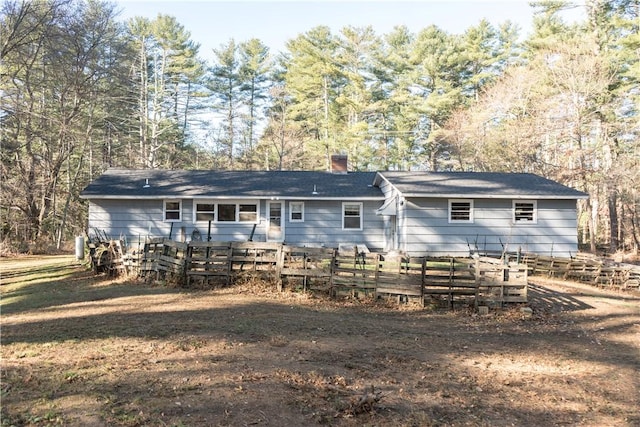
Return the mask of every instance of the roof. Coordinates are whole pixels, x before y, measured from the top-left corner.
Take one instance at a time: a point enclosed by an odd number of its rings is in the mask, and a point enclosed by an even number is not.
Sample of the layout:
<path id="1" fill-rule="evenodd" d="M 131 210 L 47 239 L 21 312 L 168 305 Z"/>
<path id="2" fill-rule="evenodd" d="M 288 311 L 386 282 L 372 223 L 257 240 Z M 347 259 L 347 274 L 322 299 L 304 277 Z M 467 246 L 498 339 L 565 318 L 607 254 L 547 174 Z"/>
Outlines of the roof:
<path id="1" fill-rule="evenodd" d="M 488 198 L 501 198 L 524 199 L 528 198 L 545 199 L 577 199 L 588 198 L 587 194 L 556 182 L 534 174 L 526 173 L 463 172 L 388 172 L 380 172 L 376 178 L 376 186 L 380 183 L 382 179 L 386 180 L 406 197 Z"/>
<path id="2" fill-rule="evenodd" d="M 328 199 L 346 199 L 380 200 L 384 198 L 379 188 L 372 187 L 376 172 L 361 172 L 335 173 L 315 171 L 224 171 L 202 170 L 153 170 L 109 169 L 85 188 L 79 197 L 90 199 L 172 198 L 265 198 Z"/>
<path id="3" fill-rule="evenodd" d="M 380 200 L 384 198 L 378 185 L 385 179 L 405 197 L 464 198 L 557 199 L 578 199 L 587 198 L 587 194 L 534 174 L 520 173 L 466 172 L 427 172 L 403 171 L 334 173 L 317 171 L 246 171 L 109 169 L 85 188 L 80 196 L 87 199 L 115 199 L 201 198 L 255 199 L 259 198 Z"/>

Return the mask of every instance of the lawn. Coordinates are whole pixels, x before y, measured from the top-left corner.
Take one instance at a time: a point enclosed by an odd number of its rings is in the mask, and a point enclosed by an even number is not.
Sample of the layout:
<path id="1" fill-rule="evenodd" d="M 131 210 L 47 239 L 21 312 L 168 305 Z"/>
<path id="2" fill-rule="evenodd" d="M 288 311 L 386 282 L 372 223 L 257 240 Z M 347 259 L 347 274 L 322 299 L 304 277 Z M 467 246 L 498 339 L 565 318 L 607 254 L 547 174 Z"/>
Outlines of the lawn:
<path id="1" fill-rule="evenodd" d="M 277 292 L 274 285 L 249 281 L 228 288 L 189 290 L 156 284 L 94 275 L 70 256 L 0 258 L 2 372 L 1 376 L 2 426 L 48 426 L 316 426 L 488 426 L 533 425 L 640 426 L 640 294 L 598 290 L 587 285 L 534 278 L 529 291 L 533 316 L 524 316 L 517 307 L 479 316 L 470 309 L 438 310 L 365 299 L 331 299 L 323 295 L 291 291 Z"/>

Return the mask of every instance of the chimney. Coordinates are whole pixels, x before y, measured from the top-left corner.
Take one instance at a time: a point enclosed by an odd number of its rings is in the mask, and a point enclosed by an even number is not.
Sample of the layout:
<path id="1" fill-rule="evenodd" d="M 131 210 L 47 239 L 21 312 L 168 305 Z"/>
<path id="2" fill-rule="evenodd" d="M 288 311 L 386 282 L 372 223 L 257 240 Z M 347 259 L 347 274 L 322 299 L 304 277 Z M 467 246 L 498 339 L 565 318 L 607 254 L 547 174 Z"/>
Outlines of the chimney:
<path id="1" fill-rule="evenodd" d="M 335 154 L 331 156 L 331 172 L 337 174 L 347 174 L 348 155 L 341 155 Z"/>

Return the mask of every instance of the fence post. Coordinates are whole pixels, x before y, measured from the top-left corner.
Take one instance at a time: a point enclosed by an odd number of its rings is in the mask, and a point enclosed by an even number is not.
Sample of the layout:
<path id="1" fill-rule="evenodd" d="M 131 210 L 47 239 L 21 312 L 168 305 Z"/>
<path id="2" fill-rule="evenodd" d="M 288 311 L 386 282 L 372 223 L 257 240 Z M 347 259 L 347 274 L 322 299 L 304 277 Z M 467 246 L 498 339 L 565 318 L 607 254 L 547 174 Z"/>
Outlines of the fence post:
<path id="1" fill-rule="evenodd" d="M 481 275 L 480 262 L 479 257 L 477 257 L 474 264 L 475 270 L 475 290 L 474 307 L 477 311 L 479 304 L 480 287 L 481 279 Z"/>
<path id="2" fill-rule="evenodd" d="M 277 288 L 281 293 L 283 287 L 281 274 L 284 262 L 285 251 L 284 250 L 284 245 L 282 242 L 278 247 L 276 254 L 276 269 L 275 273 L 277 284 Z"/>
<path id="3" fill-rule="evenodd" d="M 421 282 L 420 280 L 421 285 L 420 289 L 421 301 L 421 307 L 425 308 L 423 307 L 425 306 L 424 293 L 425 282 L 426 270 L 426 257 L 422 257 L 421 268 Z"/>

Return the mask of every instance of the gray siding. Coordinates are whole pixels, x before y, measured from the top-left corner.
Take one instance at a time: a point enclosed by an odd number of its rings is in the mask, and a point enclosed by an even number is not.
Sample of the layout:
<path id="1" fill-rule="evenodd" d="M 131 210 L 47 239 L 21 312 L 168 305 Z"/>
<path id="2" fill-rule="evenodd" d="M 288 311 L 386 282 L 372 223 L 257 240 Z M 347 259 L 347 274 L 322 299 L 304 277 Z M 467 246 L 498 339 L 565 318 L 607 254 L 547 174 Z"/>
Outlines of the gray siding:
<path id="1" fill-rule="evenodd" d="M 566 256 L 577 253 L 577 224 L 575 200 L 537 200 L 537 224 L 512 224 L 512 199 L 474 199 L 474 222 L 469 224 L 449 224 L 448 219 L 448 199 L 409 199 L 398 208 L 397 223 L 397 248 L 413 255 L 448 255 L 465 256 L 469 254 L 469 246 L 480 251 L 501 251 L 505 244 L 510 252 L 518 250 L 548 255 Z M 342 230 L 342 201 L 327 201 L 305 200 L 304 222 L 289 222 L 289 200 L 284 200 L 283 220 L 286 243 L 294 245 L 335 247 L 341 243 L 365 243 L 372 251 L 388 250 L 390 217 L 376 214 L 376 210 L 382 205 L 382 201 L 363 201 L 364 230 Z M 163 200 L 107 200 L 97 199 L 90 202 L 88 232 L 92 237 L 97 229 L 113 238 L 125 238 L 131 245 L 148 237 L 169 237 L 171 223 L 163 222 Z M 207 236 L 208 222 L 193 224 L 193 201 L 185 198 L 182 202 L 182 221 L 173 223 L 173 240 L 190 240 L 194 228 L 198 228 L 204 241 Z M 251 234 L 254 223 L 212 223 L 212 240 L 225 241 L 247 241 Z M 266 241 L 266 200 L 261 200 L 259 208 L 260 220 L 255 229 L 254 241 Z"/>
<path id="2" fill-rule="evenodd" d="M 372 250 L 380 251 L 384 249 L 384 222 L 382 217 L 376 214 L 376 210 L 382 205 L 382 201 L 363 201 L 363 230 L 342 230 L 342 201 L 305 201 L 305 211 L 304 222 L 289 222 L 289 204 L 287 200 L 285 208 L 287 213 L 285 227 L 286 243 L 294 245 L 336 247 L 341 243 L 350 243 L 365 244 Z"/>
<path id="3" fill-rule="evenodd" d="M 88 223 L 88 235 L 93 238 L 97 232 L 103 233 L 112 239 L 125 238 L 129 242 L 137 242 L 140 238 L 143 242 L 146 236 L 168 236 L 172 224 L 163 222 L 163 202 L 159 200 L 93 200 L 89 202 Z"/>
<path id="4" fill-rule="evenodd" d="M 172 223 L 163 221 L 163 200 L 107 200 L 97 199 L 91 201 L 89 207 L 88 232 L 89 236 L 94 237 L 96 229 L 112 238 L 122 238 L 131 243 L 135 243 L 139 240 L 143 242 L 146 237 L 168 237 L 171 231 L 173 240 L 190 240 L 192 232 L 197 228 L 205 240 L 208 232 L 208 223 L 193 223 L 193 202 L 189 199 L 182 200 L 182 221 Z M 254 224 L 228 224 L 212 223 L 212 240 L 248 240 Z"/>
<path id="5" fill-rule="evenodd" d="M 342 201 L 305 201 L 305 211 L 304 222 L 289 222 L 289 201 L 285 199 L 283 217 L 286 243 L 295 245 L 336 247 L 341 243 L 363 243 L 373 250 L 380 250 L 384 248 L 383 219 L 374 212 L 382 205 L 382 201 L 363 201 L 363 230 L 342 230 Z M 121 238 L 133 245 L 147 237 L 169 237 L 172 223 L 163 221 L 163 200 L 121 200 L 97 199 L 90 201 L 89 208 L 88 233 L 92 238 L 97 230 L 112 238 Z M 197 228 L 203 240 L 207 240 L 208 222 L 193 223 L 193 201 L 185 198 L 182 202 L 182 221 L 173 223 L 172 239 L 190 241 L 193 230 Z M 222 241 L 248 241 L 254 227 L 253 223 L 211 223 L 211 240 Z M 266 241 L 267 201 L 261 200 L 259 206 L 259 222 L 255 227 L 253 241 Z"/>
<path id="6" fill-rule="evenodd" d="M 415 255 L 444 255 L 465 256 L 469 254 L 469 249 L 481 251 L 502 251 L 504 244 L 508 251 L 516 251 L 520 248 L 525 252 L 549 255 L 566 256 L 577 253 L 577 224 L 575 200 L 537 200 L 537 224 L 512 224 L 512 199 L 474 199 L 474 223 L 448 223 L 448 199 L 411 199 L 405 203 L 403 239 L 400 248 Z"/>

